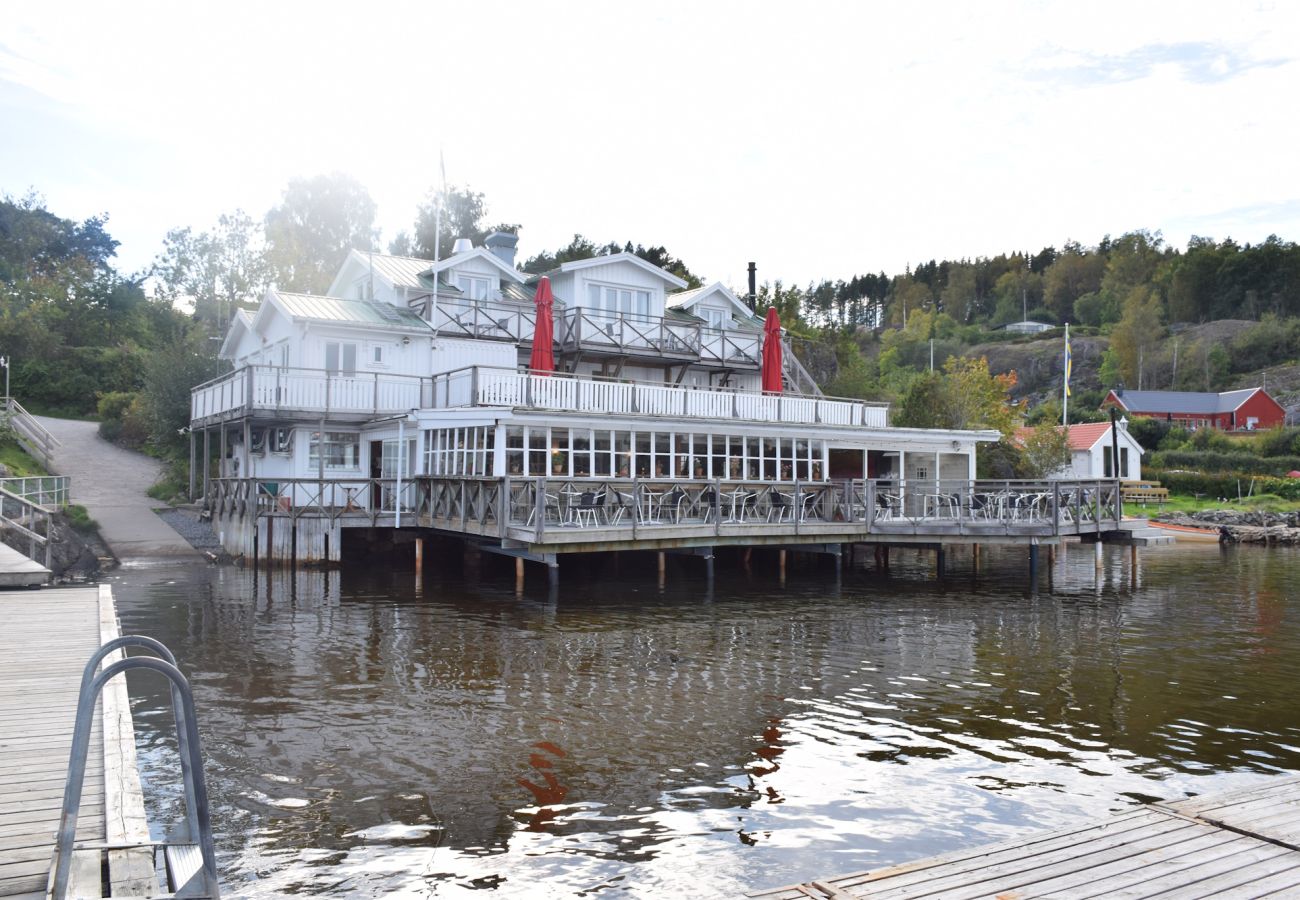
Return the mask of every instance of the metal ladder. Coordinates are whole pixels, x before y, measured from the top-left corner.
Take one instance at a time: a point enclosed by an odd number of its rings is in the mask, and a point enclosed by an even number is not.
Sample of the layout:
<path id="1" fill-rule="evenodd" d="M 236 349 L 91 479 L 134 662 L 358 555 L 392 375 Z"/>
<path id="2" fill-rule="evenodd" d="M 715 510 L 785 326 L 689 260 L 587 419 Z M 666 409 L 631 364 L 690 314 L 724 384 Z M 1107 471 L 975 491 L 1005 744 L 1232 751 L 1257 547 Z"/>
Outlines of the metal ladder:
<path id="1" fill-rule="evenodd" d="M 199 738 L 191 689 L 185 676 L 177 669 L 175 657 L 161 642 L 142 635 L 121 636 L 99 647 L 83 670 L 62 811 L 48 895 L 53 900 L 66 900 L 75 850 L 98 851 L 148 849 L 155 855 L 159 847 L 163 849 L 171 894 L 154 894 L 182 898 L 220 898 L 207 793 L 203 775 Z M 184 787 L 186 818 L 164 841 L 127 844 L 76 843 L 75 836 L 96 702 L 106 683 L 118 675 L 135 668 L 155 671 L 169 680 Z M 132 656 L 115 662 L 96 675 L 103 657 L 123 647 L 144 647 L 158 656 Z"/>

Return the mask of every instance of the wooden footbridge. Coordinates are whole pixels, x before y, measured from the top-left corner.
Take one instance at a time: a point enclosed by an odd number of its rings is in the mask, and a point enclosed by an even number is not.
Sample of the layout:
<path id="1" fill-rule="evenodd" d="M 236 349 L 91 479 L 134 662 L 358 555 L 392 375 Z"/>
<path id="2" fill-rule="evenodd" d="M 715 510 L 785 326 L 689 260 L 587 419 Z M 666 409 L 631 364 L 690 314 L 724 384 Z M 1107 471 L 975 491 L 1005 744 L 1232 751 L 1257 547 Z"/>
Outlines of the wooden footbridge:
<path id="1" fill-rule="evenodd" d="M 1036 834 L 1015 840 L 880 869 L 818 879 L 748 895 L 759 900 L 916 900 L 1033 900 L 1037 898 L 1158 898 L 1162 899 L 1300 897 L 1300 778 L 1288 777 L 1268 781 L 1257 787 L 1140 807 L 1104 820 Z"/>

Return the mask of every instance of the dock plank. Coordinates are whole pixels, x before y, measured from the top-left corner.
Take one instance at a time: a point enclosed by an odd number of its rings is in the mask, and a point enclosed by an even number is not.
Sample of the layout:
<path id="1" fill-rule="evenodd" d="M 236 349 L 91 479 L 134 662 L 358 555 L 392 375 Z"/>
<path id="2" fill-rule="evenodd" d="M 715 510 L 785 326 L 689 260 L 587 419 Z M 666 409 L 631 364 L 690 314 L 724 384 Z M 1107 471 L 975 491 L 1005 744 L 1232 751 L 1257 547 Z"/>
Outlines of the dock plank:
<path id="1" fill-rule="evenodd" d="M 762 900 L 986 900 L 1031 900 L 1035 898 L 1110 898 L 1114 899 L 1300 896 L 1300 777 L 1286 777 L 1238 791 L 1153 804 L 1102 820 L 874 870 L 821 878 L 747 895 Z"/>
<path id="2" fill-rule="evenodd" d="M 6 624 L 0 631 L 0 897 L 44 896 L 62 804 L 80 681 L 85 662 L 105 639 L 106 617 L 112 618 L 112 634 L 117 634 L 111 596 L 106 585 L 0 593 L 0 612 Z M 97 705 L 78 819 L 78 840 L 103 840 L 115 834 L 109 828 L 110 813 L 127 805 L 113 795 L 132 789 L 123 766 L 127 758 L 116 750 L 110 778 L 105 766 L 105 749 L 113 743 L 131 739 L 130 766 L 135 766 L 133 736 L 123 719 L 129 718 L 129 705 L 123 714 L 124 679 L 114 679 L 121 689 L 107 707 L 117 721 L 104 725 L 105 701 Z"/>

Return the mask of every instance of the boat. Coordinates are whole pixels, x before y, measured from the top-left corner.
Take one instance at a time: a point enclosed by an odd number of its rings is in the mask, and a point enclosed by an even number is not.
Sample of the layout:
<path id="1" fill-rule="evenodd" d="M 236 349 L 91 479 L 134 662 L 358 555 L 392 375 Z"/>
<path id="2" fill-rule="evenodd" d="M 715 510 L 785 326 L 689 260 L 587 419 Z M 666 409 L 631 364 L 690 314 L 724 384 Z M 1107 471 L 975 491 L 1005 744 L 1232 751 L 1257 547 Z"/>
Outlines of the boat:
<path id="1" fill-rule="evenodd" d="M 1180 542 L 1209 542 L 1218 543 L 1220 539 L 1220 533 L 1217 527 L 1192 526 L 1152 520 L 1148 523 L 1152 527 L 1168 531 Z"/>

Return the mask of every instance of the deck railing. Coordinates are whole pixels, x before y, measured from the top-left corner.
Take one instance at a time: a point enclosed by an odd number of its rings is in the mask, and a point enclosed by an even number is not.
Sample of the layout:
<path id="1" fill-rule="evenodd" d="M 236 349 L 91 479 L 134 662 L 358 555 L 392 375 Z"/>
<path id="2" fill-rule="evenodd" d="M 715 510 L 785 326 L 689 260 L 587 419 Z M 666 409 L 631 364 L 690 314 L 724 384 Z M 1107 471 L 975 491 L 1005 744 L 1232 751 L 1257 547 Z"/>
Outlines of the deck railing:
<path id="1" fill-rule="evenodd" d="M 0 534 L 7 538 L 6 543 L 36 561 L 43 547 L 43 566 L 50 568 L 52 555 L 51 528 L 51 511 L 27 499 L 0 487 Z"/>
<path id="2" fill-rule="evenodd" d="M 647 415 L 690 418 L 732 419 L 793 424 L 823 424 L 862 427 L 886 427 L 888 423 L 888 404 L 856 400 L 792 394 L 768 394 L 732 389 L 650 384 L 560 373 L 543 374 L 474 366 L 441 374 L 433 378 L 433 405 L 437 408 L 476 406 L 496 406 L 591 413 Z"/>
<path id="3" fill-rule="evenodd" d="M 1120 490 L 1115 481 L 867 480 L 800 482 L 669 479 L 413 476 L 398 484 L 396 479 L 216 479 L 207 505 L 219 513 L 338 517 L 348 514 L 366 515 L 374 525 L 379 515 L 412 514 L 408 524 L 539 543 L 636 540 L 671 530 L 674 537 L 762 534 L 834 536 L 834 540 L 859 540 L 874 535 L 1048 537 L 1119 530 L 1122 517 Z"/>
<path id="4" fill-rule="evenodd" d="M 888 404 L 799 394 L 769 394 L 733 389 L 652 384 L 562 373 L 540 374 L 500 368 L 472 366 L 429 378 L 374 373 L 336 374 L 318 370 L 256 365 L 244 367 L 192 389 L 191 422 L 200 423 L 257 411 L 376 416 L 396 414 L 414 409 L 483 406 L 512 407 L 588 413 L 645 415 L 863 427 L 887 427 Z"/>
<path id="5" fill-rule="evenodd" d="M 701 325 L 658 317 L 624 313 L 612 313 L 581 307 L 568 309 L 557 321 L 556 337 L 563 350 L 580 349 L 630 355 L 675 356 L 693 360 L 701 357 Z"/>
<path id="6" fill-rule="evenodd" d="M 331 414 L 381 415 L 398 413 L 429 406 L 431 402 L 430 379 L 405 375 L 374 373 L 332 373 L 324 370 L 257 365 L 246 366 L 192 389 L 191 420 L 198 422 L 254 410 L 319 412 L 327 417 Z"/>
<path id="7" fill-rule="evenodd" d="M 30 502 L 47 510 L 60 510 L 66 508 L 69 502 L 70 476 L 25 476 L 0 478 L 0 489 Z"/>

